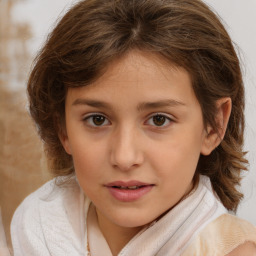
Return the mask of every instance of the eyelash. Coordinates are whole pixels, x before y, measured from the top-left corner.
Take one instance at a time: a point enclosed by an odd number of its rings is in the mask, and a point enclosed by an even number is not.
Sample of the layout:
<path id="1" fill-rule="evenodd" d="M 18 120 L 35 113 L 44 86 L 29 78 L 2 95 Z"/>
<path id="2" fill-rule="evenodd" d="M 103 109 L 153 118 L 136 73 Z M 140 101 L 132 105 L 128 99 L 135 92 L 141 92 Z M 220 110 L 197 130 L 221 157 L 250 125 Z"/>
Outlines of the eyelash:
<path id="1" fill-rule="evenodd" d="M 103 114 L 99 113 L 95 113 L 84 117 L 83 120 L 87 125 L 94 128 L 95 127 L 99 127 L 106 126 L 105 122 L 108 121 L 108 124 L 107 125 L 111 124 L 110 122 Z M 93 118 L 104 118 L 103 123 L 103 124 L 98 124 L 100 125 L 95 124 Z"/>
<path id="2" fill-rule="evenodd" d="M 148 124 L 155 127 L 158 128 L 164 128 L 169 126 L 171 122 L 174 122 L 173 118 L 172 118 L 168 115 L 161 113 L 156 113 L 152 115 L 147 119 L 146 124 Z M 163 121 L 164 121 L 163 125 L 151 124 L 150 123 L 150 121 L 151 119 L 153 123 L 154 121 L 153 119 L 157 117 L 163 118 L 162 122 Z"/>
<path id="3" fill-rule="evenodd" d="M 154 113 L 156 114 L 152 114 L 146 121 L 145 124 L 151 126 L 158 128 L 164 128 L 169 126 L 171 122 L 174 122 L 173 118 L 172 118 L 168 115 L 161 113 Z M 84 117 L 83 120 L 87 125 L 94 128 L 107 126 L 111 124 L 111 123 L 106 116 L 100 113 L 94 113 Z M 94 124 L 96 123 L 94 122 L 98 120 L 93 120 L 93 118 L 99 118 L 98 122 L 103 122 L 98 124 Z M 163 121 L 163 124 L 161 124 L 157 125 L 154 121 Z M 159 117 L 158 118 L 160 117 L 160 120 L 152 120 L 155 118 Z"/>

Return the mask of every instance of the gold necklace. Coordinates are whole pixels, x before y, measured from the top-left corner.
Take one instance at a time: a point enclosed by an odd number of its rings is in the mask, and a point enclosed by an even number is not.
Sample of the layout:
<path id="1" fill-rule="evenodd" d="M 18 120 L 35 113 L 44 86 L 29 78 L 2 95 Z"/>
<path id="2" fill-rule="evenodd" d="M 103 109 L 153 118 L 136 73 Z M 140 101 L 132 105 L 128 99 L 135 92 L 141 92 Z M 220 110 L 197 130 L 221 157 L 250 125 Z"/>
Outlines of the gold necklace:
<path id="1" fill-rule="evenodd" d="M 90 246 L 89 246 L 88 233 L 87 235 L 87 256 L 91 256 Z"/>

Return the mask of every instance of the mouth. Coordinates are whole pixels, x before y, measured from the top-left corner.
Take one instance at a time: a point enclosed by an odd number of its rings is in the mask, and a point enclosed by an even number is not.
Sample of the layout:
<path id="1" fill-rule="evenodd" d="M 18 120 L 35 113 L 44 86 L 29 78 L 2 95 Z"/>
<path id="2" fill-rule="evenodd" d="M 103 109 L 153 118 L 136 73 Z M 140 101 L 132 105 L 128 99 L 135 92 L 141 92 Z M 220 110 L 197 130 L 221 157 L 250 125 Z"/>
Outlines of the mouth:
<path id="1" fill-rule="evenodd" d="M 116 200 L 124 202 L 130 202 L 138 200 L 151 191 L 151 189 L 155 186 L 154 184 L 144 183 L 137 181 L 133 181 L 125 182 L 121 181 L 117 181 L 115 182 L 109 183 L 105 186 L 109 191 L 110 193 Z"/>
<path id="2" fill-rule="evenodd" d="M 134 190 L 142 188 L 148 186 L 146 185 L 143 185 L 139 186 L 110 186 L 113 188 L 124 190 Z"/>

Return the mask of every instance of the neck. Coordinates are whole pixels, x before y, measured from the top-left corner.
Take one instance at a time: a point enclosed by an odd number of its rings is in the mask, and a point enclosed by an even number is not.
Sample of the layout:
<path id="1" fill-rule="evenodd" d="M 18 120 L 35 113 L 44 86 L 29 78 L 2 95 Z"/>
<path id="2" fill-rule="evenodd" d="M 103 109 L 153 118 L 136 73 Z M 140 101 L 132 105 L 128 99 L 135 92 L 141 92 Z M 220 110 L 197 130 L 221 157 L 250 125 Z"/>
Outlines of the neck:
<path id="1" fill-rule="evenodd" d="M 143 228 L 141 227 L 136 227 L 132 228 L 126 227 L 122 227 L 115 224 L 110 221 L 106 221 L 99 211 L 96 210 L 98 218 L 98 224 L 101 231 L 108 244 L 113 256 L 117 256 L 118 254 L 127 243 Z"/>

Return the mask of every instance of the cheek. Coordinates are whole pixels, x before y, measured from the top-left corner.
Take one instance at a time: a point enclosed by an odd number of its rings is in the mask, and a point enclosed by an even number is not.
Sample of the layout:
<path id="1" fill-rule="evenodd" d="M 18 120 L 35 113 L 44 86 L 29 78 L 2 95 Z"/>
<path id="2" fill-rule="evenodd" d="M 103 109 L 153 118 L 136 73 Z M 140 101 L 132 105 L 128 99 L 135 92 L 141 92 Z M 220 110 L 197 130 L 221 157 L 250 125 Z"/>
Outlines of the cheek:
<path id="1" fill-rule="evenodd" d="M 89 140 L 85 140 L 88 142 L 84 143 L 78 142 L 73 149 L 73 154 L 72 154 L 75 170 L 77 177 L 82 179 L 88 181 L 92 179 L 99 179 L 104 171 L 104 167 L 106 167 L 106 151 L 104 145 L 99 145 L 99 143 L 94 143 Z"/>
<path id="2" fill-rule="evenodd" d="M 97 187 L 95 186 L 96 182 L 100 182 L 101 172 L 98 171 L 101 170 L 100 166 L 98 166 L 98 162 L 95 156 L 97 156 L 96 154 L 92 154 L 90 150 L 79 151 L 78 154 L 73 154 L 73 160 L 76 176 L 81 187 L 87 196 L 91 196 L 91 191 L 97 190 Z"/>
<path id="3" fill-rule="evenodd" d="M 193 176 L 199 159 L 200 153 L 200 143 L 196 140 L 194 138 L 190 137 L 183 136 L 183 138 L 179 140 L 180 139 L 170 140 L 165 142 L 161 144 L 149 153 L 152 156 L 148 156 L 148 159 L 151 159 L 151 163 L 154 167 L 155 170 L 157 170 L 159 175 L 174 180 L 182 179 L 187 176 Z"/>

